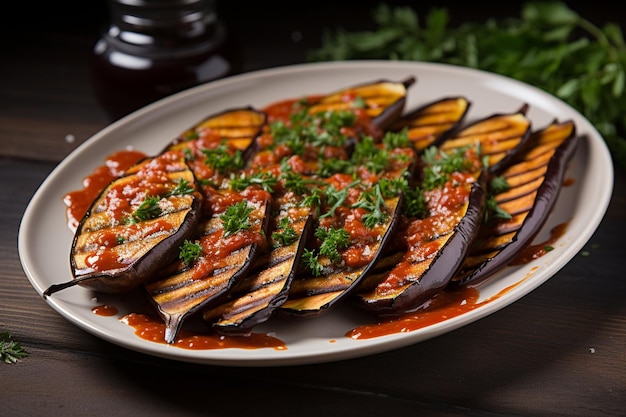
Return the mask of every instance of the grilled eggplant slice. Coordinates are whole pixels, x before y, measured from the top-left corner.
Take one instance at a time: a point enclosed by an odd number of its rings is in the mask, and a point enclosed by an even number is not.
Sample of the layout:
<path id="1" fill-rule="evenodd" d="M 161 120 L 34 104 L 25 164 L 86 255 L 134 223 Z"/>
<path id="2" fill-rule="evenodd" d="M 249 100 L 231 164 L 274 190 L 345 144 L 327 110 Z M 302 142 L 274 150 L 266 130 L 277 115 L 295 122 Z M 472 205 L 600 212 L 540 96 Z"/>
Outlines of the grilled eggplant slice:
<path id="1" fill-rule="evenodd" d="M 449 152 L 454 149 L 470 146 L 480 146 L 480 154 L 487 158 L 488 163 L 486 168 L 490 174 L 497 174 L 508 165 L 525 146 L 530 136 L 531 128 L 531 121 L 525 116 L 529 106 L 525 105 L 515 112 L 504 114 L 495 114 L 491 116 L 477 121 L 470 125 L 463 128 L 461 132 L 446 140 L 438 147 L 445 152 Z"/>
<path id="2" fill-rule="evenodd" d="M 289 290 L 310 228 L 317 213 L 311 213 L 311 203 L 303 204 L 306 198 L 313 202 L 318 198 L 324 179 L 349 169 L 354 170 L 351 161 L 347 159 L 351 143 L 361 135 L 370 135 L 380 137 L 382 132 L 376 123 L 385 124 L 397 117 L 403 108 L 407 88 L 414 80 L 408 80 L 404 83 L 376 82 L 341 90 L 323 97 L 309 97 L 305 100 L 287 100 L 272 104 L 265 109 L 271 123 L 257 142 L 257 152 L 250 165 L 251 172 L 265 176 L 270 172 L 281 177 L 279 191 L 273 193 L 274 212 L 282 213 L 275 224 L 279 226 L 272 234 L 272 243 L 276 244 L 275 236 L 280 236 L 289 230 L 293 241 L 283 248 L 282 243 L 267 256 L 263 257 L 267 263 L 254 273 L 238 281 L 233 289 L 218 304 L 204 312 L 203 317 L 221 332 L 242 332 L 267 319 L 278 306 L 282 305 Z M 281 225 L 286 211 L 299 213 L 285 226 Z"/>
<path id="3" fill-rule="evenodd" d="M 363 307 L 381 317 L 392 317 L 416 309 L 427 300 L 447 286 L 451 278 L 461 265 L 471 243 L 477 234 L 482 221 L 485 202 L 485 192 L 486 172 L 475 171 L 464 174 L 456 173 L 443 186 L 424 192 L 428 207 L 429 215 L 423 219 L 416 219 L 405 224 L 399 235 L 406 243 L 407 247 L 401 259 L 388 270 L 377 265 L 378 271 L 365 278 L 357 291 L 356 298 Z M 383 262 L 382 266 L 391 264 Z"/>
<path id="4" fill-rule="evenodd" d="M 357 299 L 362 306 L 380 316 L 395 316 L 418 308 L 433 295 L 445 288 L 460 268 L 472 242 L 477 235 L 482 222 L 486 199 L 486 184 L 489 175 L 499 171 L 522 150 L 528 140 L 531 123 L 525 115 L 528 106 L 523 106 L 519 111 L 509 114 L 495 114 L 470 124 L 452 137 L 444 141 L 438 148 L 430 147 L 425 150 L 424 159 L 436 168 L 436 157 L 452 162 L 449 168 L 425 169 L 421 180 L 429 206 L 427 218 L 408 221 L 403 233 L 407 243 L 402 260 L 390 270 L 377 271 L 367 278 L 358 290 Z M 448 196 L 443 200 L 458 202 L 453 208 L 438 205 L 442 194 Z M 454 160 L 461 161 L 468 165 L 459 172 Z M 442 179 L 446 181 L 446 186 L 437 185 Z M 488 166 L 481 166 L 487 155 Z M 454 155 L 466 154 L 462 159 Z M 452 177 L 445 176 L 447 170 Z M 443 193 L 447 189 L 455 192 Z M 462 174 L 461 178 L 453 178 Z"/>
<path id="5" fill-rule="evenodd" d="M 237 282 L 227 295 L 224 300 L 214 307 L 204 311 L 203 318 L 221 333 L 244 333 L 254 326 L 267 320 L 279 306 L 285 302 L 304 247 L 303 243 L 307 240 L 314 219 L 308 207 L 293 208 L 293 204 L 285 203 L 276 218 L 274 227 L 270 227 L 272 249 L 269 254 L 261 259 L 256 271 Z"/>
<path id="6" fill-rule="evenodd" d="M 148 296 L 166 323 L 166 342 L 172 342 L 185 319 L 227 291 L 234 283 L 237 278 L 245 274 L 260 250 L 265 247 L 266 215 L 271 199 L 269 192 L 250 188 L 232 190 L 230 180 L 240 173 L 244 167 L 255 139 L 261 132 L 267 120 L 265 113 L 248 107 L 226 111 L 207 118 L 182 134 L 166 148 L 168 152 L 175 152 L 184 156 L 201 185 L 201 191 L 204 196 L 201 221 L 188 244 L 195 245 L 195 252 L 199 257 L 190 261 L 180 260 L 172 263 L 160 279 L 144 286 Z M 182 247 L 178 258 L 185 258 L 185 251 Z"/>
<path id="7" fill-rule="evenodd" d="M 568 163 L 577 148 L 579 139 L 575 132 L 575 124 L 571 121 L 555 122 L 545 128 L 534 133 L 531 137 L 527 151 L 520 156 L 519 160 L 504 171 L 500 178 L 504 179 L 507 185 L 504 189 L 493 196 L 493 201 L 498 207 L 498 213 L 506 213 L 510 216 L 488 216 L 489 221 L 481 227 L 478 237 L 472 246 L 462 268 L 453 280 L 458 283 L 478 283 L 498 272 L 514 259 L 532 240 L 543 226 L 556 201 L 561 188 Z"/>
<path id="8" fill-rule="evenodd" d="M 199 221 L 202 198 L 199 192 L 194 175 L 179 153 L 166 152 L 155 157 L 146 158 L 128 170 L 123 176 L 112 181 L 92 204 L 77 228 L 71 249 L 70 262 L 74 279 L 69 282 L 52 286 L 44 292 L 46 296 L 75 284 L 101 292 L 118 293 L 130 291 L 151 279 L 166 265 L 176 257 L 179 245 L 193 233 Z"/>
<path id="9" fill-rule="evenodd" d="M 201 149 L 206 142 L 222 141 L 226 141 L 230 147 L 243 152 L 248 152 L 252 141 L 257 137 L 267 120 L 266 114 L 251 107 L 244 107 L 224 111 L 208 117 L 199 123 L 184 132 L 167 146 L 167 150 L 177 150 L 194 149 L 189 146 L 193 145 Z"/>
<path id="10" fill-rule="evenodd" d="M 400 116 L 404 109 L 406 102 L 407 89 L 415 83 L 415 78 L 411 77 L 402 82 L 382 80 L 366 83 L 340 90 L 313 101 L 308 113 L 314 114 L 322 112 L 361 109 L 371 120 L 372 125 L 384 130 Z"/>
<path id="11" fill-rule="evenodd" d="M 424 105 L 408 113 L 392 124 L 390 130 L 397 131 L 407 129 L 407 134 L 417 152 L 420 152 L 431 146 L 437 146 L 448 138 L 462 122 L 466 115 L 470 107 L 471 103 L 464 97 L 446 97 Z"/>
<path id="12" fill-rule="evenodd" d="M 201 223 L 193 240 L 198 256 L 191 262 L 183 260 L 174 264 L 173 269 L 167 277 L 144 285 L 149 298 L 166 323 L 165 341 L 169 343 L 173 343 L 184 320 L 197 311 L 206 307 L 213 301 L 224 294 L 233 286 L 236 280 L 247 273 L 258 253 L 264 249 L 270 196 L 267 192 L 247 190 L 240 193 L 234 193 L 230 196 L 232 203 Z"/>
<path id="13" fill-rule="evenodd" d="M 321 209 L 322 214 L 315 233 L 316 240 L 304 252 L 303 261 L 307 266 L 301 276 L 294 278 L 287 301 L 280 308 L 282 314 L 297 318 L 315 317 L 326 313 L 350 293 L 378 260 L 394 231 L 402 206 L 402 195 L 398 188 L 394 189 L 389 185 L 403 183 L 411 176 L 415 154 L 407 137 L 402 147 L 392 143 L 393 134 L 384 138 L 382 144 L 374 145 L 366 137 L 355 148 L 352 160 L 355 164 L 358 181 L 354 181 L 354 175 L 336 174 L 328 179 L 330 185 L 324 191 L 327 199 Z M 381 170 L 378 175 L 373 175 L 381 155 L 385 156 L 384 166 L 378 165 Z"/>
<path id="14" fill-rule="evenodd" d="M 380 256 L 384 247 L 393 235 L 401 207 L 401 196 L 385 199 L 385 211 L 389 213 L 387 220 L 378 226 L 380 230 L 380 237 L 374 241 L 367 244 L 361 242 L 348 248 L 353 252 L 357 250 L 367 262 L 353 266 L 344 264 L 336 265 L 329 256 L 314 255 L 315 261 L 321 269 L 318 274 L 296 277 L 292 283 L 287 301 L 281 307 L 280 312 L 294 318 L 309 318 L 319 316 L 327 312 L 341 300 L 345 298 L 374 265 Z"/>

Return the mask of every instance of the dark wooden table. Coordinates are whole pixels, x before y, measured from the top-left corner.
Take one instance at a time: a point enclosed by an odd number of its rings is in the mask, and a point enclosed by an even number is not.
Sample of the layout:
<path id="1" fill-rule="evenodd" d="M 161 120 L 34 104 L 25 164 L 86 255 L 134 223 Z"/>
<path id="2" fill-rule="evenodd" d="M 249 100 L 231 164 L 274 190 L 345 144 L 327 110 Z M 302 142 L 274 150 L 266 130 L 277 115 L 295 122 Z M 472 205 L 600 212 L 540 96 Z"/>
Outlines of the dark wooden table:
<path id="1" fill-rule="evenodd" d="M 238 368 L 192 364 L 157 358 L 121 348 L 77 328 L 51 309 L 30 285 L 22 269 L 17 248 L 19 222 L 32 195 L 58 162 L 79 144 L 111 122 L 93 94 L 87 62 L 105 14 L 104 6 L 72 1 L 62 5 L 51 2 L 37 10 L 21 7 L 21 13 L 4 17 L 0 59 L 0 331 L 7 331 L 26 348 L 30 355 L 15 364 L 0 363 L 0 416 L 92 416 L 293 415 L 302 416 L 341 415 L 398 415 L 479 416 L 511 415 L 556 416 L 618 416 L 626 414 L 626 286 L 623 266 L 626 230 L 626 171 L 615 169 L 614 195 L 604 219 L 584 250 L 544 285 L 508 307 L 477 322 L 429 341 L 374 356 L 317 365 L 278 367 Z M 312 11 L 303 20 L 293 11 L 288 19 L 278 19 L 268 5 L 269 25 L 256 10 L 244 10 L 245 4 L 225 12 L 232 24 L 245 52 L 244 71 L 303 62 L 306 49 L 317 45 L 320 25 L 355 21 L 347 7 L 339 7 L 325 19 Z M 597 19 L 613 17 L 609 10 Z"/>

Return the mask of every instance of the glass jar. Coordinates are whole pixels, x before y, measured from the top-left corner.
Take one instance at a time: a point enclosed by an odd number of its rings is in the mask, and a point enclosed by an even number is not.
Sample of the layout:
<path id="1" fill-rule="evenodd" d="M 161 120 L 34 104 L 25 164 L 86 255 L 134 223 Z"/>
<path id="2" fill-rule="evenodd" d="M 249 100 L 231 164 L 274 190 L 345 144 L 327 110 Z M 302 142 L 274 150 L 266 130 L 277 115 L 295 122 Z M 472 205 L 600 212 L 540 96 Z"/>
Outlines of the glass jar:
<path id="1" fill-rule="evenodd" d="M 238 73 L 241 65 L 239 51 L 228 35 L 225 27 L 218 18 L 214 0 L 108 0 L 110 23 L 93 49 L 92 62 L 93 86 L 97 98 L 112 119 L 117 119 L 156 100 L 196 85 Z"/>

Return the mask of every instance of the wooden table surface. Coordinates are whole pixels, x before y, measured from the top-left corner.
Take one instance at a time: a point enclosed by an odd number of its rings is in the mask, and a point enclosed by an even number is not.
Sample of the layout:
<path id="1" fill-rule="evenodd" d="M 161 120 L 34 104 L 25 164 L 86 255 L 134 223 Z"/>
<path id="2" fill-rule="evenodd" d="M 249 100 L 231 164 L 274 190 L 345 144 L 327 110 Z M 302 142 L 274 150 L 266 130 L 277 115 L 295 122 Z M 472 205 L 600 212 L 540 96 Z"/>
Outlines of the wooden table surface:
<path id="1" fill-rule="evenodd" d="M 79 144 L 111 122 L 93 94 L 87 62 L 105 14 L 103 6 L 88 7 L 80 2 L 45 7 L 35 13 L 23 6 L 21 18 L 31 17 L 28 23 L 5 16 L 0 55 L 0 331 L 8 331 L 30 354 L 16 364 L 0 364 L 0 416 L 96 416 L 295 415 L 299 416 L 352 415 L 523 416 L 626 416 L 626 283 L 623 266 L 626 229 L 626 172 L 616 167 L 613 199 L 601 224 L 585 248 L 586 256 L 578 255 L 545 284 L 513 304 L 474 323 L 428 341 L 381 354 L 329 363 L 303 366 L 236 368 L 193 364 L 163 359 L 124 349 L 85 332 L 62 318 L 32 289 L 20 263 L 17 240 L 21 217 L 34 192 L 61 159 Z M 310 18 L 275 19 L 268 25 L 250 9 L 231 25 L 243 40 L 244 71 L 303 62 L 306 49 L 318 43 L 320 22 Z M 333 25 L 348 17 L 348 8 L 340 8 L 323 22 Z M 607 11 L 596 19 L 613 19 Z"/>

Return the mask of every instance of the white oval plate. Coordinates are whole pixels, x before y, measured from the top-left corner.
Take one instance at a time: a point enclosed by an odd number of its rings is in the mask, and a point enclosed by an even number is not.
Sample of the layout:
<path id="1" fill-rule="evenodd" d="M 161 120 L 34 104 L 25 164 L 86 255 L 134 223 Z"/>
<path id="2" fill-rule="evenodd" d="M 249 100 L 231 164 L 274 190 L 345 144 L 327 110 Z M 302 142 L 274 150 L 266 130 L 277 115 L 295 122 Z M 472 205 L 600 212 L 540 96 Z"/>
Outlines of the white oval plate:
<path id="1" fill-rule="evenodd" d="M 554 275 L 584 246 L 602 220 L 611 197 L 613 182 L 612 160 L 602 137 L 584 117 L 565 103 L 538 89 L 508 78 L 476 70 L 439 64 L 383 61 L 354 61 L 296 65 L 244 74 L 203 85 L 169 97 L 137 111 L 107 127 L 86 141 L 57 166 L 36 192 L 26 210 L 20 227 L 18 247 L 23 269 L 39 295 L 52 284 L 70 280 L 69 253 L 73 234 L 66 228 L 65 207 L 61 199 L 65 193 L 82 187 L 81 181 L 112 152 L 130 147 L 155 155 L 174 137 L 203 118 L 226 109 L 250 105 L 260 108 L 275 101 L 310 94 L 326 93 L 357 84 L 384 79 L 400 81 L 414 75 L 418 82 L 410 88 L 406 110 L 446 96 L 465 95 L 472 103 L 467 122 L 493 114 L 516 111 L 525 103 L 530 105 L 529 116 L 535 128 L 540 128 L 555 120 L 573 120 L 584 139 L 572 161 L 567 175 L 574 180 L 573 185 L 564 188 L 553 212 L 537 240 L 545 239 L 552 226 L 569 221 L 567 232 L 558 241 L 554 250 L 530 264 L 507 269 L 480 287 L 481 301 L 509 288 L 507 293 L 472 311 L 416 331 L 363 340 L 354 340 L 345 336 L 346 332 L 369 321 L 370 317 L 345 307 L 313 320 L 302 322 L 285 322 L 275 318 L 257 327 L 254 331 L 270 333 L 286 343 L 286 351 L 269 348 L 248 350 L 231 348 L 214 350 L 189 350 L 143 340 L 136 336 L 133 329 L 114 318 L 95 315 L 91 308 L 103 303 L 104 298 L 96 299 L 93 293 L 80 287 L 67 289 L 46 299 L 50 306 L 75 325 L 105 340 L 139 352 L 189 362 L 235 366 L 292 365 L 333 361 L 383 352 L 423 341 L 466 325 L 497 311 L 524 296 Z M 135 311 L 141 301 L 121 296 L 110 302 L 120 309 L 120 316 Z"/>

